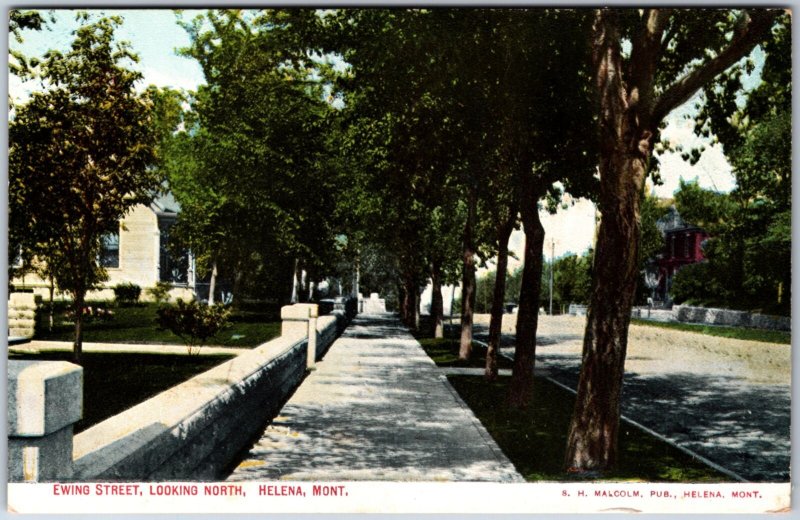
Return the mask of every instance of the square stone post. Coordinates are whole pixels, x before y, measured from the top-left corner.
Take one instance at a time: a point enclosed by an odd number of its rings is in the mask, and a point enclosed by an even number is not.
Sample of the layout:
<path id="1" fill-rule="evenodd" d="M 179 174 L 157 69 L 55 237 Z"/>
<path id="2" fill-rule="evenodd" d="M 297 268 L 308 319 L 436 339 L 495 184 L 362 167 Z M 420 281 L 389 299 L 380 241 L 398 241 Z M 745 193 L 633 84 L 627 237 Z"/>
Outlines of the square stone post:
<path id="1" fill-rule="evenodd" d="M 318 304 L 295 304 L 282 307 L 281 311 L 282 327 L 281 335 L 300 338 L 304 336 L 308 338 L 307 347 L 307 368 L 313 368 L 315 365 L 318 336 L 317 332 Z"/>
<path id="2" fill-rule="evenodd" d="M 70 363 L 58 361 L 33 361 L 9 360 L 8 365 L 8 446 L 9 456 L 8 469 L 10 482 L 38 482 L 70 479 L 73 474 L 73 424 L 82 418 L 82 367 Z"/>

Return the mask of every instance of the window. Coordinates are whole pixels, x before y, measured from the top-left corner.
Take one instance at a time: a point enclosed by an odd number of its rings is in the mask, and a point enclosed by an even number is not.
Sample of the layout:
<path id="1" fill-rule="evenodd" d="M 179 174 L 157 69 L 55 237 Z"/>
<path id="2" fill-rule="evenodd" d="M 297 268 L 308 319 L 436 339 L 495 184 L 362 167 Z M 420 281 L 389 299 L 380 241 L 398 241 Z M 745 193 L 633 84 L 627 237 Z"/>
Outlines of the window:
<path id="1" fill-rule="evenodd" d="M 690 258 L 691 248 L 691 244 L 693 236 L 689 234 L 686 234 L 684 238 L 684 257 L 686 258 Z"/>
<path id="2" fill-rule="evenodd" d="M 101 237 L 101 247 L 98 260 L 100 266 L 107 268 L 119 268 L 119 232 L 107 233 Z"/>

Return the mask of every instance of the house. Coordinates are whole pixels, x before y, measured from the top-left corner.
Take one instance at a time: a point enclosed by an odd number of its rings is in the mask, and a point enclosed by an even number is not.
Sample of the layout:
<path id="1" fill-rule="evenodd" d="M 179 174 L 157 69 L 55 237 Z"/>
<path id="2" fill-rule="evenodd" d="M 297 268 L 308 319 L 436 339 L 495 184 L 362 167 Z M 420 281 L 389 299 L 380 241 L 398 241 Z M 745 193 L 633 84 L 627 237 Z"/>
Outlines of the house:
<path id="1" fill-rule="evenodd" d="M 703 244 L 710 236 L 701 228 L 685 222 L 681 217 L 675 206 L 673 205 L 668 208 L 667 214 L 657 221 L 656 225 L 664 238 L 664 249 L 655 261 L 658 272 L 658 285 L 655 291 L 655 301 L 668 302 L 674 276 L 683 266 L 703 261 L 705 257 L 703 253 Z"/>
<path id="2" fill-rule="evenodd" d="M 103 283 L 103 288 L 89 293 L 87 299 L 114 299 L 113 287 L 121 283 L 134 283 L 143 289 L 142 298 L 146 299 L 148 295 L 145 289 L 154 287 L 158 282 L 169 282 L 173 287 L 170 293 L 172 298 L 192 299 L 195 293 L 195 263 L 189 251 L 175 253 L 168 248 L 169 230 L 176 220 L 181 208 L 170 192 L 156 198 L 148 205 L 135 205 L 121 221 L 118 232 L 103 236 L 102 250 L 97 261 L 107 270 L 108 280 Z M 48 282 L 33 274 L 29 273 L 21 277 L 16 277 L 10 281 L 16 290 L 32 289 L 37 294 L 48 297 Z"/>

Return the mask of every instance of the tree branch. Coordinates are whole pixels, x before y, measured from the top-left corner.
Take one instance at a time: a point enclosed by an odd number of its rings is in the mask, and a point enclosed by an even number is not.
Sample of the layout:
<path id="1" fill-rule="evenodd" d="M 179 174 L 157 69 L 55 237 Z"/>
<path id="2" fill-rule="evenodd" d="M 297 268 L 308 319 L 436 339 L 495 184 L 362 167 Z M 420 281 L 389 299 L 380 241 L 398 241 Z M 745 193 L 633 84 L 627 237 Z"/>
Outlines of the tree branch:
<path id="1" fill-rule="evenodd" d="M 658 60 L 661 54 L 661 38 L 671 14 L 672 9 L 646 9 L 643 14 L 642 18 L 644 22 L 642 27 L 633 43 L 630 63 L 629 104 L 642 104 L 645 108 L 648 112 L 652 94 L 652 86 L 655 79 L 655 72 Z"/>
<path id="2" fill-rule="evenodd" d="M 776 9 L 759 9 L 747 11 L 748 18 L 734 36 L 730 44 L 716 57 L 695 69 L 669 87 L 656 101 L 651 118 L 652 123 L 659 122 L 674 109 L 686 101 L 698 90 L 750 52 L 769 32 L 780 11 Z"/>

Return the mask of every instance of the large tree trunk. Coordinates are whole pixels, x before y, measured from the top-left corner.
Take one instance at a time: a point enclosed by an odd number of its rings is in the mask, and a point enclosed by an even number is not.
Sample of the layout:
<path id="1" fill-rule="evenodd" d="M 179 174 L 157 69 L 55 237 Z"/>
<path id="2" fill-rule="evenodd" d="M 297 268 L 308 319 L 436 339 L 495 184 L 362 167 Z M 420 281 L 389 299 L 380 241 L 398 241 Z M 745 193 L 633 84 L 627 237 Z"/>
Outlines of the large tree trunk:
<path id="1" fill-rule="evenodd" d="M 466 360 L 470 358 L 472 350 L 473 328 L 473 320 L 476 284 L 475 275 L 476 270 L 475 261 L 474 229 L 477 209 L 477 189 L 472 187 L 469 194 L 468 207 L 468 214 L 464 230 L 463 251 L 462 296 L 461 323 L 461 330 L 459 360 Z"/>
<path id="2" fill-rule="evenodd" d="M 629 63 L 623 65 L 619 11 L 612 9 L 597 9 L 592 37 L 592 52 L 595 86 L 599 97 L 600 149 L 600 208 L 602 215 L 595 254 L 593 286 L 584 339 L 582 361 L 574 412 L 569 431 L 565 462 L 566 470 L 572 472 L 606 472 L 616 464 L 620 407 L 629 322 L 638 278 L 637 265 L 640 235 L 640 201 L 654 134 L 664 117 L 747 53 L 768 34 L 778 10 L 749 10 L 725 48 L 655 94 L 663 33 L 670 20 L 669 9 L 649 9 L 642 12 L 643 23 L 640 32 L 632 38 Z"/>
<path id="3" fill-rule="evenodd" d="M 439 265 L 435 263 L 431 265 L 431 280 L 432 290 L 430 314 L 431 324 L 431 332 L 434 338 L 443 338 L 443 300 L 441 284 L 441 269 Z"/>
<path id="4" fill-rule="evenodd" d="M 533 382 L 538 322 L 538 312 L 541 289 L 541 277 L 543 264 L 542 257 L 544 241 L 544 230 L 538 214 L 537 197 L 530 195 L 523 198 L 521 213 L 525 237 L 524 262 L 517 319 L 514 363 L 508 399 L 510 407 L 519 409 L 527 407 Z"/>
<path id="5" fill-rule="evenodd" d="M 502 329 L 502 321 L 504 312 L 505 288 L 507 276 L 508 254 L 508 242 L 516 221 L 516 211 L 514 208 L 508 220 L 497 228 L 498 251 L 497 271 L 494 288 L 489 331 L 489 339 L 486 357 L 485 378 L 489 381 L 495 380 L 498 374 L 497 355 L 499 349 Z"/>
<path id="6" fill-rule="evenodd" d="M 638 276 L 638 254 L 640 234 L 639 208 L 653 132 L 645 125 L 650 114 L 645 111 L 648 91 L 630 102 L 621 76 L 622 66 L 617 12 L 600 9 L 597 15 L 595 30 L 595 51 L 596 79 L 601 104 L 600 133 L 600 187 L 599 208 L 602 215 L 595 252 L 592 289 L 583 346 L 582 362 L 574 410 L 568 434 L 565 465 L 568 472 L 604 472 L 612 469 L 616 463 L 622 386 L 628 329 Z M 644 78 L 649 73 L 644 69 L 637 69 Z M 640 56 L 646 56 L 646 50 L 638 49 Z M 636 77 L 640 81 L 649 87 L 646 80 Z"/>
<path id="7" fill-rule="evenodd" d="M 593 286 L 583 346 L 583 357 L 574 412 L 569 432 L 566 464 L 568 471 L 606 471 L 612 469 L 616 461 L 620 407 L 629 322 L 638 278 L 639 216 L 641 185 L 644 175 L 645 164 L 641 156 L 636 157 L 629 152 L 607 153 L 613 159 L 601 164 L 601 179 L 613 179 L 614 192 L 609 188 L 610 182 L 604 182 L 601 188 L 602 215 L 595 254 Z"/>

